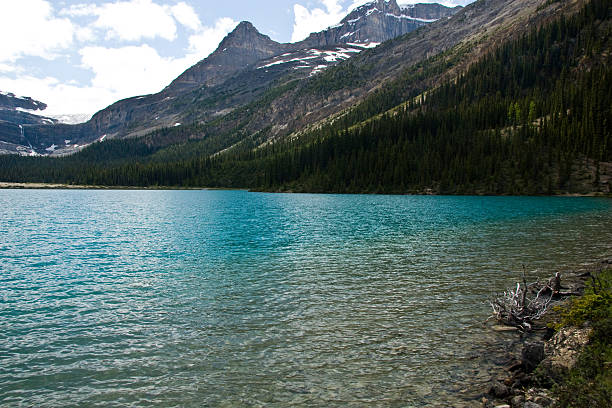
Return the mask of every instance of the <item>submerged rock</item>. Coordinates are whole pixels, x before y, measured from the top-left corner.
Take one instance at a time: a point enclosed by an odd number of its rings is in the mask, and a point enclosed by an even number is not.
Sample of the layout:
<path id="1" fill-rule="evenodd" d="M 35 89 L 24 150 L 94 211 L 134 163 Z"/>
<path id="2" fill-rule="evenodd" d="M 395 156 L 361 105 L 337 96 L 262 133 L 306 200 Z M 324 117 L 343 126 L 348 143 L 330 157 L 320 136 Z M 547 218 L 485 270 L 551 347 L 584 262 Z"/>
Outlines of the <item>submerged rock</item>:
<path id="1" fill-rule="evenodd" d="M 540 363 L 545 357 L 545 348 L 544 343 L 540 342 L 533 343 L 527 343 L 523 346 L 521 354 L 521 360 L 526 372 L 532 372 Z"/>
<path id="2" fill-rule="evenodd" d="M 510 394 L 510 389 L 504 384 L 500 382 L 495 382 L 491 387 L 488 392 L 491 396 L 502 399 L 508 397 Z"/>
<path id="3" fill-rule="evenodd" d="M 523 408 L 544 408 L 541 405 L 530 401 L 527 401 L 523 406 Z"/>
<path id="4" fill-rule="evenodd" d="M 525 402 L 524 407 L 529 407 L 533 408 L 542 407 L 548 407 L 552 406 L 555 401 L 553 399 L 550 395 L 550 391 L 546 389 L 538 388 L 529 388 L 525 393 Z"/>
<path id="5" fill-rule="evenodd" d="M 523 408 L 525 403 L 525 397 L 522 395 L 516 395 L 518 396 L 514 396 L 511 400 L 511 407 L 514 408 Z"/>

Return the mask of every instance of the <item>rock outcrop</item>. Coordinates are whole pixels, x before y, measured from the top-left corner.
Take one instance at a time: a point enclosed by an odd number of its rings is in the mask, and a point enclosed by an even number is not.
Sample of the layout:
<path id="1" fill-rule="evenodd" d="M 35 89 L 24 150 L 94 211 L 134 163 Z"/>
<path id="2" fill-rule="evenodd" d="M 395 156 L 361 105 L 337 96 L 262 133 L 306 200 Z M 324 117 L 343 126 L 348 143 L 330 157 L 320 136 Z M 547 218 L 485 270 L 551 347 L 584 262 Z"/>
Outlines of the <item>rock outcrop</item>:
<path id="1" fill-rule="evenodd" d="M 540 364 L 538 368 L 546 376 L 554 380 L 559 380 L 574 367 L 581 352 L 588 343 L 592 330 L 590 327 L 583 328 L 567 327 L 560 330 L 549 340 L 545 344 L 544 349 L 545 357 Z"/>
<path id="2" fill-rule="evenodd" d="M 267 36 L 262 34 L 249 22 L 243 21 L 229 34 L 223 40 L 215 51 L 206 58 L 187 70 L 172 82 L 162 93 L 169 95 L 175 94 L 203 86 L 212 86 L 220 84 L 238 71 L 246 69 L 256 62 L 283 53 L 288 49 L 289 45 L 276 42 L 272 40 Z"/>
<path id="3" fill-rule="evenodd" d="M 9 92 L 7 93 L 0 91 L 0 109 L 7 109 L 14 110 L 19 108 L 33 111 L 46 109 L 47 105 L 45 103 L 35 100 L 30 97 L 23 97 L 17 96 L 13 93 Z"/>
<path id="4" fill-rule="evenodd" d="M 308 38 L 298 44 L 304 47 L 310 47 L 325 46 L 343 43 L 361 43 L 376 42 L 380 43 L 415 30 L 420 27 L 444 17 L 451 16 L 461 9 L 460 5 L 454 8 L 445 7 L 439 4 L 417 4 L 400 8 L 395 0 L 378 0 L 358 7 L 354 10 L 338 24 L 320 32 L 311 34 Z"/>
<path id="5" fill-rule="evenodd" d="M 57 120 L 36 114 L 39 111 L 43 111 L 47 106 L 45 103 L 35 100 L 30 97 L 25 97 L 17 96 L 13 93 L 0 91 L 0 154 L 33 154 L 34 150 L 26 136 L 26 128 L 30 126 L 44 126 L 49 127 L 56 124 Z"/>

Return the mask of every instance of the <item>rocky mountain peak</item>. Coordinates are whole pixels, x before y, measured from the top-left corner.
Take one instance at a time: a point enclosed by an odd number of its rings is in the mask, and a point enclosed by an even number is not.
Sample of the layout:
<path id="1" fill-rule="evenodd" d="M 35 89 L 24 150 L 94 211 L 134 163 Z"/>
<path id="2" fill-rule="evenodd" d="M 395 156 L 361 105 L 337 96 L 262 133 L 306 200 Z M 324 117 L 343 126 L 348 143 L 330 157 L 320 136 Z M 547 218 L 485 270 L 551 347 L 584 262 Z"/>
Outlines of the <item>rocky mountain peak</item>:
<path id="1" fill-rule="evenodd" d="M 242 21 L 221 42 L 216 50 L 206 58 L 187 70 L 167 87 L 165 93 L 183 92 L 187 89 L 200 87 L 204 85 L 209 86 L 218 85 L 238 71 L 261 60 L 284 52 L 286 45 L 275 42 L 266 35 L 262 34 L 248 21 Z"/>
<path id="2" fill-rule="evenodd" d="M 331 66 L 379 43 L 409 32 L 446 15 L 452 14 L 457 10 L 434 4 L 424 4 L 400 8 L 396 0 L 376 0 L 357 8 L 338 24 L 320 32 L 312 34 L 305 40 L 297 43 L 283 44 L 274 41 L 260 32 L 248 21 L 241 22 L 224 38 L 214 52 L 184 72 L 161 92 L 157 94 L 140 96 L 119 101 L 96 114 L 86 123 L 72 127 L 29 126 L 25 133 L 30 138 L 27 143 L 21 139 L 19 126 L 13 125 L 3 133 L 0 125 L 0 139 L 5 133 L 17 145 L 28 146 L 31 139 L 38 153 L 47 154 L 46 149 L 39 146 L 65 145 L 64 140 L 78 141 L 80 146 L 106 137 L 111 138 L 145 134 L 152 129 L 193 121 L 193 117 L 208 119 L 255 97 L 265 85 L 288 74 L 293 77 L 314 75 Z M 219 90 L 235 99 L 224 99 L 198 111 L 190 108 L 195 101 L 206 100 L 206 105 Z M 0 109 L 11 114 L 10 123 L 26 124 L 23 116 L 29 114 L 16 109 Z M 33 118 L 31 124 L 48 123 L 54 123 L 49 119 Z M 250 92 L 236 92 L 242 87 Z M 24 97 L 19 103 L 27 102 Z"/>
<path id="3" fill-rule="evenodd" d="M 373 13 L 387 13 L 395 15 L 401 15 L 401 9 L 397 4 L 396 0 L 376 0 L 374 1 L 363 5 L 357 8 L 347 15 L 341 22 L 342 23 L 361 17 L 366 17 Z"/>
<path id="4" fill-rule="evenodd" d="M 343 43 L 380 43 L 407 33 L 441 18 L 450 16 L 457 12 L 461 7 L 450 8 L 436 3 L 426 3 L 400 7 L 396 0 L 374 0 L 355 9 L 338 24 L 320 32 L 311 34 L 307 39 L 302 42 L 304 47 L 328 46 Z"/>
<path id="5" fill-rule="evenodd" d="M 241 21 L 229 35 L 229 36 L 243 34 L 250 34 L 261 35 L 251 22 L 247 21 Z"/>
<path id="6" fill-rule="evenodd" d="M 211 56 L 233 51 L 240 53 L 251 53 L 259 59 L 268 57 L 278 50 L 283 48 L 282 45 L 272 40 L 267 35 L 261 34 L 249 21 L 243 21 L 237 25 L 235 29 L 226 36 L 219 45 L 217 49 Z"/>
<path id="7" fill-rule="evenodd" d="M 261 34 L 253 25 L 253 24 L 247 21 L 242 21 L 225 37 L 219 45 L 217 50 L 222 49 L 229 46 L 237 46 L 239 47 L 244 40 L 248 40 L 257 39 L 263 41 L 267 40 L 271 41 L 268 36 Z"/>
<path id="8" fill-rule="evenodd" d="M 25 97 L 17 96 L 10 92 L 4 92 L 0 91 L 0 109 L 18 109 L 16 108 L 31 110 L 35 111 L 38 110 L 42 110 L 46 109 L 47 105 L 45 103 L 35 100 L 30 97 Z"/>

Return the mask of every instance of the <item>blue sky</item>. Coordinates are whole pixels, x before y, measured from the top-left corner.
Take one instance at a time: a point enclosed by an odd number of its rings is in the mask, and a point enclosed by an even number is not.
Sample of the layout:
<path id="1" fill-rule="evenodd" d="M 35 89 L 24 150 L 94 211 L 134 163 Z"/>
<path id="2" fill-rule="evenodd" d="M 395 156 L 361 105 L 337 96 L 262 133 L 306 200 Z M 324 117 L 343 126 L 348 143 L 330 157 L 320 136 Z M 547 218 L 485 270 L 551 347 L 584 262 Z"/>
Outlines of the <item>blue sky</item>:
<path id="1" fill-rule="evenodd" d="M 33 97 L 49 104 L 46 115 L 73 114 L 91 114 L 122 98 L 150 93 L 158 92 L 183 71 L 212 52 L 225 35 L 233 29 L 238 22 L 245 20 L 251 21 L 259 31 L 280 42 L 298 41 L 311 32 L 323 29 L 338 22 L 353 8 L 371 0 L 170 0 L 0 0 L 0 12 L 3 22 L 0 29 L 0 91 Z M 438 2 L 447 5 L 466 5 L 474 0 L 446 0 Z M 398 0 L 400 4 L 416 3 L 416 0 Z"/>

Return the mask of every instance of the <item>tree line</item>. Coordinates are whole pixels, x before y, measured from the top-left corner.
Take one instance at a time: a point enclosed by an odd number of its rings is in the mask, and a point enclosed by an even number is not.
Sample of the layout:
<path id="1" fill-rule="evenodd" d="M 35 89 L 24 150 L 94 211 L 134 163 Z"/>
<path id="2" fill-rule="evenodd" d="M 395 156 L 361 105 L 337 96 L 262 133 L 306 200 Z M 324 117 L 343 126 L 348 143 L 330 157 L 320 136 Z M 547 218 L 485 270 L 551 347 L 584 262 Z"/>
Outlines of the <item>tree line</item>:
<path id="1" fill-rule="evenodd" d="M 571 17 L 562 16 L 496 48 L 455 78 L 425 93 L 418 94 L 396 81 L 367 98 L 341 119 L 294 141 L 281 141 L 259 148 L 247 139 L 239 147 L 217 155 L 207 154 L 206 141 L 162 148 L 151 145 L 146 138 L 126 141 L 111 140 L 96 144 L 73 156 L 61 158 L 0 157 L 0 179 L 8 181 L 29 181 L 103 185 L 245 187 L 254 189 L 323 192 L 373 192 L 396 193 L 431 191 L 442 193 L 547 194 L 577 189 L 573 175 L 578 164 L 593 171 L 592 189 L 597 189 L 599 163 L 612 161 L 611 133 L 612 111 L 610 57 L 610 31 L 611 0 L 593 0 Z M 406 71 L 401 80 L 423 80 L 424 71 L 438 72 L 446 63 L 439 57 L 422 64 L 423 69 Z"/>

